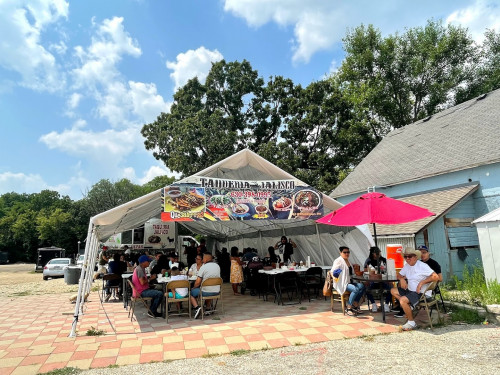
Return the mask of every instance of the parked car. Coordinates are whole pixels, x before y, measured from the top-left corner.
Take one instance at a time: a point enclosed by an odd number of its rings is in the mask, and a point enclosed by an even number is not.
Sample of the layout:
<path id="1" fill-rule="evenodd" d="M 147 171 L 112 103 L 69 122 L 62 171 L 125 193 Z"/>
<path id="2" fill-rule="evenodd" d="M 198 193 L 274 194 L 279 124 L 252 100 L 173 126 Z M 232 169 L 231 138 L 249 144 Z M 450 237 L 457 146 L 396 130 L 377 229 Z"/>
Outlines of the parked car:
<path id="1" fill-rule="evenodd" d="M 43 280 L 47 280 L 49 277 L 64 276 L 64 269 L 73 263 L 71 258 L 54 258 L 49 261 L 43 268 Z"/>
<path id="2" fill-rule="evenodd" d="M 84 259 L 84 255 L 82 254 L 83 255 L 79 255 L 77 260 L 76 263 L 77 266 L 82 267 L 83 265 Z"/>

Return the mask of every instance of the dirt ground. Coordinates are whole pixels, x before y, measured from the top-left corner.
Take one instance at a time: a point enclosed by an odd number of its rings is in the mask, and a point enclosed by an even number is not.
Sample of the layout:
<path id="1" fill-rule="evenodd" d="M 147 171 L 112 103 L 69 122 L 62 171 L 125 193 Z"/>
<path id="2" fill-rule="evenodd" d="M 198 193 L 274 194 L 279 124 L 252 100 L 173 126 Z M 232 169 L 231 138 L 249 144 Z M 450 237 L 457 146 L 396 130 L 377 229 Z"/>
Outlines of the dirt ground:
<path id="1" fill-rule="evenodd" d="M 63 278 L 57 278 L 44 281 L 41 272 L 35 272 L 35 264 L 21 263 L 0 265 L 0 297 L 7 297 L 12 298 L 29 295 L 55 294 L 73 292 L 77 292 L 79 285 L 66 285 Z"/>

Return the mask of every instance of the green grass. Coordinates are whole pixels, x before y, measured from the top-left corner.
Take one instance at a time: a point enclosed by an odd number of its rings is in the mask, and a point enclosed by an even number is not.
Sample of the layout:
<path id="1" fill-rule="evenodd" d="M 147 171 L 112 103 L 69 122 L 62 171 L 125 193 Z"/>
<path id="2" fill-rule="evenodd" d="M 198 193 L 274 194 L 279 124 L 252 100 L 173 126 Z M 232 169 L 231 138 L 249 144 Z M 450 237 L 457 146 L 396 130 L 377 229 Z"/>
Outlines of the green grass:
<path id="1" fill-rule="evenodd" d="M 252 351 L 251 350 L 241 349 L 237 350 L 234 350 L 230 352 L 230 355 L 236 356 L 240 356 L 248 354 Z"/>
<path id="2" fill-rule="evenodd" d="M 500 283 L 495 280 L 486 281 L 483 268 L 477 265 L 471 267 L 465 266 L 463 272 L 463 279 L 459 280 L 455 275 L 447 286 L 442 288 L 443 296 L 446 299 L 450 301 L 463 303 L 474 306 L 485 306 L 491 304 L 500 304 Z"/>
<path id="3" fill-rule="evenodd" d="M 31 291 L 24 291 L 20 292 L 14 293 L 10 296 L 25 296 L 32 295 Z"/>
<path id="4" fill-rule="evenodd" d="M 450 316 L 451 323 L 456 323 L 478 324 L 482 323 L 484 319 L 480 316 L 476 310 L 470 310 L 457 308 L 453 307 Z"/>
<path id="5" fill-rule="evenodd" d="M 307 310 L 307 307 L 299 307 L 299 310 Z"/>
<path id="6" fill-rule="evenodd" d="M 221 356 L 221 354 L 215 353 L 206 353 L 208 354 L 204 354 L 203 353 L 202 358 L 212 358 L 216 357 Z"/>
<path id="7" fill-rule="evenodd" d="M 65 368 L 64 368 L 53 370 L 49 372 L 43 373 L 45 375 L 70 375 L 79 374 L 83 371 L 81 369 L 72 367 L 67 367 Z"/>
<path id="8" fill-rule="evenodd" d="M 86 332 L 86 336 L 98 336 L 105 335 L 106 332 L 103 330 L 99 330 L 91 326 L 91 328 Z"/>

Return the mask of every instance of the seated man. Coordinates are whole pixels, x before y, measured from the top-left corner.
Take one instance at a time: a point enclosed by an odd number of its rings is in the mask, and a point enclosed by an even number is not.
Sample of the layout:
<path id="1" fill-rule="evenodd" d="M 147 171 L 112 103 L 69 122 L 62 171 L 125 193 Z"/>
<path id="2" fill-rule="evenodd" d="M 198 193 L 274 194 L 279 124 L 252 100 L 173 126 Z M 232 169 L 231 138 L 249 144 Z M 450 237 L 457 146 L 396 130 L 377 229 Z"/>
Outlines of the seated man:
<path id="1" fill-rule="evenodd" d="M 198 305 L 197 298 L 200 294 L 200 288 L 202 281 L 208 278 L 220 277 L 220 268 L 218 264 L 213 261 L 213 257 L 211 253 L 203 253 L 203 264 L 200 268 L 198 272 L 196 281 L 191 292 L 191 303 L 194 309 L 194 318 L 196 319 L 200 316 L 201 310 L 201 306 Z M 202 295 L 205 296 L 212 296 L 220 294 L 220 286 L 208 286 L 203 288 Z"/>
<path id="2" fill-rule="evenodd" d="M 413 317 L 413 308 L 418 303 L 423 291 L 425 291 L 429 283 L 439 281 L 438 275 L 427 265 L 419 260 L 421 255 L 419 250 L 409 247 L 405 249 L 403 256 L 406 262 L 397 277 L 399 281 L 399 287 L 391 289 L 391 293 L 399 302 L 408 320 L 401 328 L 405 331 L 412 330 L 417 327 Z"/>
<path id="3" fill-rule="evenodd" d="M 421 261 L 426 264 L 438 275 L 440 283 L 442 280 L 442 274 L 441 267 L 438 262 L 433 259 L 430 258 L 430 254 L 428 249 L 426 245 L 422 245 L 418 247 L 418 249 L 421 253 Z M 394 315 L 395 317 L 400 318 L 406 316 L 403 310 L 400 306 L 399 308 L 399 312 Z"/>
<path id="4" fill-rule="evenodd" d="M 142 297 L 151 297 L 152 299 L 150 308 L 151 312 L 148 311 L 148 316 L 153 317 L 160 317 L 161 313 L 157 312 L 157 309 L 160 304 L 163 297 L 162 291 L 149 288 L 149 283 L 148 278 L 146 274 L 146 269 L 149 265 L 150 258 L 146 255 L 141 255 L 138 260 L 139 265 L 135 269 L 132 276 L 132 282 L 137 292 Z M 151 275 L 150 280 L 156 279 L 156 275 Z"/>
<path id="5" fill-rule="evenodd" d="M 126 263 L 121 261 L 119 252 L 113 255 L 113 260 L 109 262 L 108 267 L 108 274 L 114 274 L 120 276 L 128 269 Z M 106 283 L 106 295 L 105 300 L 106 302 L 110 299 L 111 295 L 111 291 L 110 287 L 114 287 L 118 286 L 118 294 L 121 299 L 122 295 L 122 290 L 123 284 L 121 278 L 116 280 L 108 280 Z"/>
<path id="6" fill-rule="evenodd" d="M 169 261 L 169 268 L 177 267 L 179 270 L 183 270 L 185 267 L 184 268 L 184 263 L 180 262 L 179 261 L 179 257 L 178 253 L 174 252 L 171 252 L 169 256 L 170 260 Z"/>

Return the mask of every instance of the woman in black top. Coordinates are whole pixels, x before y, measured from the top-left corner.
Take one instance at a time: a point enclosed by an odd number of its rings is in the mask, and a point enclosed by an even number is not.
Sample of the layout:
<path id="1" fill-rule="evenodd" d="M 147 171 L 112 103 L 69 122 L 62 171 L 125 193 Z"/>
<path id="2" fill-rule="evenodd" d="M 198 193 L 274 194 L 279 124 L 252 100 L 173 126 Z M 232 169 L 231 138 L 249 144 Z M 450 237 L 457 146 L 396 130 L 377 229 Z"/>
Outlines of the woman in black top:
<path id="1" fill-rule="evenodd" d="M 294 243 L 291 239 L 287 239 L 287 237 L 286 236 L 282 236 L 280 241 L 275 244 L 274 249 L 275 249 L 279 250 L 279 254 L 283 254 L 283 260 L 286 264 L 290 259 L 291 261 L 291 256 L 293 253 L 293 249 L 297 247 L 296 243 Z"/>

